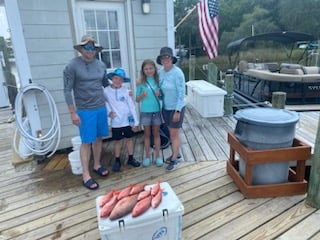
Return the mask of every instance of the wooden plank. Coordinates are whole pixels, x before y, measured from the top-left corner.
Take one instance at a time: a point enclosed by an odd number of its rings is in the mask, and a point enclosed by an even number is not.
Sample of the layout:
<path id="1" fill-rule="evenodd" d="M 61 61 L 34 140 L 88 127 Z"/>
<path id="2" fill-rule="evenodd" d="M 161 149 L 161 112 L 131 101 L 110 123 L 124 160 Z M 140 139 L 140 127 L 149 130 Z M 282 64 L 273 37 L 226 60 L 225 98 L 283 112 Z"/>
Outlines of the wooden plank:
<path id="1" fill-rule="evenodd" d="M 190 146 L 192 146 L 192 151 L 193 155 L 197 162 L 198 161 L 205 160 L 205 156 L 202 151 L 202 150 L 199 145 L 199 144 L 196 140 L 195 136 L 193 132 L 192 127 L 190 124 L 191 120 L 191 117 L 188 117 L 188 111 L 185 112 L 186 117 L 184 122 L 183 124 L 183 128 L 185 135 L 188 140 Z"/>
<path id="2" fill-rule="evenodd" d="M 303 200 L 296 205 L 284 212 L 274 218 L 261 226 L 260 226 L 253 231 L 245 235 L 241 240 L 266 239 L 264 240 L 271 239 L 282 239 L 277 237 L 281 234 L 287 231 L 292 227 L 293 227 L 299 223 L 304 219 L 315 212 L 316 209 L 306 206 Z M 282 238 L 285 239 L 295 239 L 299 234 L 290 238 Z M 308 231 L 309 233 L 309 229 L 307 226 Z M 308 238 L 306 235 L 304 237 Z"/>
<path id="3" fill-rule="evenodd" d="M 278 239 L 294 239 L 302 233 L 304 238 L 307 239 L 315 234 L 319 232 L 319 227 L 315 223 L 319 223 L 320 219 L 320 209 L 313 214 L 302 220 L 298 225 L 294 226 L 284 233 L 279 236 L 278 235 Z"/>
<path id="4" fill-rule="evenodd" d="M 216 211 L 199 222 L 186 229 L 184 229 L 183 234 L 185 240 L 200 239 L 236 239 L 236 238 L 229 237 L 232 234 L 231 229 L 233 233 L 236 229 L 232 227 L 224 230 L 227 231 L 222 235 L 208 236 L 204 236 L 213 232 L 217 229 L 240 217 L 246 213 L 251 211 L 256 208 L 268 202 L 270 199 L 264 198 L 266 199 L 245 199 L 241 201 L 234 204 L 232 201 L 217 201 L 210 203 L 210 207 L 215 209 Z M 241 223 L 240 227 L 241 226 L 247 223 Z M 227 238 L 226 235 L 229 235 Z"/>
<path id="5" fill-rule="evenodd" d="M 305 198 L 302 194 L 297 196 L 287 197 L 281 197 L 270 199 L 268 202 L 267 199 L 257 199 L 256 198 L 257 202 L 252 202 L 249 207 L 247 204 L 243 205 L 243 203 L 247 203 L 251 201 L 244 200 L 240 203 L 240 207 L 239 211 L 241 211 L 242 207 L 251 208 L 251 211 L 247 211 L 240 216 L 237 209 L 236 215 L 239 217 L 231 219 L 229 216 L 227 216 L 228 222 L 224 221 L 226 224 L 221 225 L 213 231 L 210 232 L 203 237 L 204 240 L 207 239 L 236 239 L 240 237 L 253 230 L 265 222 L 268 222 L 276 216 L 289 209 Z M 222 221 L 218 218 L 215 218 L 215 222 L 219 221 Z M 235 212 L 230 216 L 234 216 Z M 224 210 L 224 214 L 226 213 Z M 232 231 L 229 230 L 232 229 Z"/>
<path id="6" fill-rule="evenodd" d="M 200 118 L 200 115 L 198 114 L 192 114 L 189 112 L 189 108 L 186 109 L 186 114 L 189 114 L 193 116 L 192 123 L 190 126 L 192 129 L 194 133 L 196 140 L 197 138 L 198 143 L 202 150 L 205 156 L 205 160 L 217 160 L 217 158 L 215 154 L 212 150 L 210 146 L 212 143 L 210 145 L 210 134 L 208 134 L 208 132 L 207 128 L 203 123 Z"/>

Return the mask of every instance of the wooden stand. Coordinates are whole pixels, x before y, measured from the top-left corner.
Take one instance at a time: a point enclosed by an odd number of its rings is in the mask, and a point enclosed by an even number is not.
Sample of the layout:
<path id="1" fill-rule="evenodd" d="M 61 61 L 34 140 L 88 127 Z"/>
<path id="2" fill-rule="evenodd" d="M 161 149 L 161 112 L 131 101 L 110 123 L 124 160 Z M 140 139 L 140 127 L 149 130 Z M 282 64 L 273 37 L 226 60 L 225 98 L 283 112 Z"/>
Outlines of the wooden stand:
<path id="1" fill-rule="evenodd" d="M 304 179 L 306 162 L 311 156 L 311 146 L 310 146 L 295 138 L 292 147 L 286 148 L 262 150 L 253 150 L 242 145 L 233 134 L 234 133 L 228 132 L 228 142 L 230 145 L 230 156 L 227 162 L 227 171 L 244 196 L 248 198 L 271 197 L 304 194 L 307 190 L 307 181 Z M 255 164 L 268 163 L 286 162 L 288 161 L 297 161 L 296 170 L 289 168 L 289 178 L 287 183 L 256 185 L 252 185 L 253 168 Z M 245 163 L 245 173 L 244 180 L 240 175 L 239 170 L 238 161 L 235 161 L 235 155 L 236 151 Z"/>

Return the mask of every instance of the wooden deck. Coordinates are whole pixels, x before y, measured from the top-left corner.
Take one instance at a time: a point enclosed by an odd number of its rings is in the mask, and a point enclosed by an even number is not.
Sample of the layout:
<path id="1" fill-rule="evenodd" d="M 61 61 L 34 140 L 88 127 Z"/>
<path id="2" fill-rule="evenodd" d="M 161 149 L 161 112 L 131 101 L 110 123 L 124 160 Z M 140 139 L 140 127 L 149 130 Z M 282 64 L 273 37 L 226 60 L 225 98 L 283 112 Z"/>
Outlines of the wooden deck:
<path id="1" fill-rule="evenodd" d="M 227 142 L 227 132 L 234 129 L 236 122 L 232 117 L 210 118 L 203 118 L 190 107 L 188 107 L 182 133 L 182 151 L 183 159 L 176 171 L 168 173 L 162 168 L 153 167 L 133 169 L 125 165 L 120 173 L 112 173 L 105 179 L 93 175 L 99 181 L 100 187 L 97 191 L 90 191 L 81 186 L 81 176 L 73 175 L 64 154 L 54 157 L 59 160 L 60 167 L 51 167 L 53 160 L 40 165 L 34 161 L 16 166 L 12 165 L 12 136 L 15 124 L 6 122 L 10 115 L 10 110 L 0 109 L 0 239 L 100 239 L 96 213 L 95 198 L 113 189 L 120 189 L 131 183 L 153 183 L 158 179 L 169 183 L 183 204 L 185 209 L 182 222 L 182 240 L 209 239 L 320 239 L 320 212 L 316 209 L 305 206 L 305 195 L 282 197 L 247 199 L 243 196 L 226 171 L 226 161 L 229 156 L 229 146 Z M 319 112 L 306 112 L 300 114 L 300 121 L 297 125 L 296 136 L 304 141 L 313 145 L 318 124 Z M 109 167 L 113 158 L 112 151 L 112 142 L 106 141 L 104 145 L 103 163 Z M 141 160 L 143 152 L 143 140 L 141 132 L 135 139 L 135 157 Z M 164 155 L 169 157 L 170 151 L 165 149 Z"/>

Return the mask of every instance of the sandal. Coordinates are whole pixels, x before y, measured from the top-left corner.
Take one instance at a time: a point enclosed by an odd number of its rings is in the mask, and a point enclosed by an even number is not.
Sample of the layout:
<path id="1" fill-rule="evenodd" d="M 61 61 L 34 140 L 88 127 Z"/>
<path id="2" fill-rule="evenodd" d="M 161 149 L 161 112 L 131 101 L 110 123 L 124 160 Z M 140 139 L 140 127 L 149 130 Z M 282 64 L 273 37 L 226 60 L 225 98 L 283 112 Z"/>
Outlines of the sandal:
<path id="1" fill-rule="evenodd" d="M 83 180 L 83 185 L 90 190 L 94 190 L 98 188 L 99 186 L 99 184 L 93 179 L 91 178 L 85 182 Z M 96 186 L 92 187 L 92 185 L 93 185 L 96 184 Z"/>
<path id="2" fill-rule="evenodd" d="M 97 169 L 93 169 L 94 172 L 99 175 L 103 177 L 105 177 L 109 175 L 109 173 L 105 167 L 101 166 Z M 104 172 L 107 171 L 107 172 L 105 175 Z"/>

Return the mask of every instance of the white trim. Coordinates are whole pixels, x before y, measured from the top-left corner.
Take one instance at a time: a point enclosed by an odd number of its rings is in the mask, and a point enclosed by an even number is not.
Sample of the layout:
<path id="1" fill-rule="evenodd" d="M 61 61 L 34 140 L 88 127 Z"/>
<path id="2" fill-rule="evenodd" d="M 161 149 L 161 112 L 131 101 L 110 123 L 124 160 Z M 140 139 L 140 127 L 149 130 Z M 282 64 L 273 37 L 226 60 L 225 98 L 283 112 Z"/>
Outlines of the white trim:
<path id="1" fill-rule="evenodd" d="M 32 79 L 29 60 L 24 36 L 23 31 L 17 0 L 5 0 L 5 6 L 8 23 L 10 30 L 12 44 L 13 46 L 17 69 L 20 81 L 20 87 L 22 88 L 30 85 L 30 82 Z M 29 92 L 23 96 L 23 101 L 32 132 L 33 136 L 37 136 L 38 131 L 42 130 L 40 117 L 36 98 L 35 94 Z"/>
<path id="2" fill-rule="evenodd" d="M 167 19 L 167 30 L 168 42 L 168 46 L 172 48 L 173 49 L 175 49 L 175 35 L 174 18 L 174 6 L 173 1 L 166 1 Z"/>
<path id="3" fill-rule="evenodd" d="M 29 80 L 32 79 L 29 61 L 24 37 L 23 32 L 21 20 L 19 12 L 19 8 L 16 0 L 5 0 L 5 6 L 8 23 L 10 29 L 11 39 L 15 54 L 15 58 L 19 77 L 20 81 L 21 87 L 29 85 Z"/>
<path id="4" fill-rule="evenodd" d="M 127 35 L 129 40 L 128 41 L 128 46 L 129 46 L 127 50 L 129 54 L 128 53 L 128 57 L 129 65 L 128 63 L 129 71 L 128 75 L 131 76 L 131 88 L 133 92 L 133 95 L 135 95 L 136 89 L 136 81 L 135 81 L 137 73 L 136 72 L 137 67 L 136 64 L 135 57 L 135 53 L 134 49 L 135 49 L 134 41 L 133 24 L 132 17 L 133 19 L 132 12 L 132 5 L 131 0 L 127 0 L 127 14 L 126 14 L 128 17 L 127 22 L 128 20 L 128 25 L 127 29 L 128 33 Z"/>

